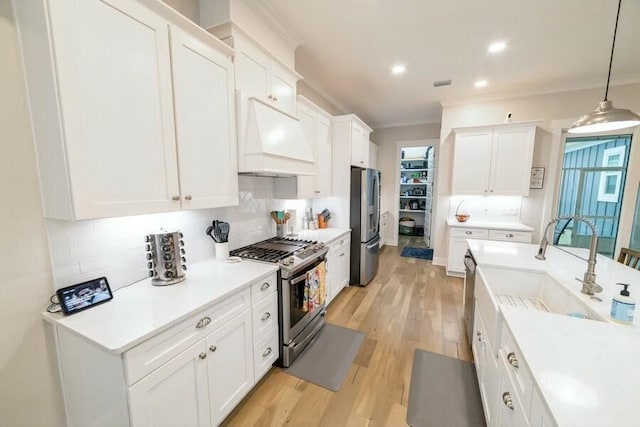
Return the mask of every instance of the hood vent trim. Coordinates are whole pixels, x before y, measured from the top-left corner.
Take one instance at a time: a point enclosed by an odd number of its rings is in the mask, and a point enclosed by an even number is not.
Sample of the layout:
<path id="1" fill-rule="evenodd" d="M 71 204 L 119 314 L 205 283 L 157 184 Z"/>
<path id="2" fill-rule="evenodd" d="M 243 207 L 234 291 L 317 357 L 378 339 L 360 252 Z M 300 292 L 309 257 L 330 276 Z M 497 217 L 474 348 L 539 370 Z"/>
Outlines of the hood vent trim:
<path id="1" fill-rule="evenodd" d="M 299 119 L 257 98 L 242 98 L 238 92 L 237 100 L 238 104 L 239 144 L 239 174 L 258 176 L 281 176 L 314 175 L 315 169 L 314 150 L 304 134 Z"/>

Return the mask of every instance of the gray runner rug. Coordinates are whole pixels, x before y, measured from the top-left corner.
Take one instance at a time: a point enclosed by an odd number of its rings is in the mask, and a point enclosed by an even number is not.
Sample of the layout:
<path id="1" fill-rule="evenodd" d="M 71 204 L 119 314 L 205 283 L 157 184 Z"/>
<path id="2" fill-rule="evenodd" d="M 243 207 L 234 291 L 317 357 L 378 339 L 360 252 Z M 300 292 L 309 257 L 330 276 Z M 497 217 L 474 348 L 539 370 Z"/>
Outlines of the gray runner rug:
<path id="1" fill-rule="evenodd" d="M 418 349 L 414 353 L 406 421 L 412 427 L 473 427 L 486 426 L 477 380 L 474 364 L 469 362 Z"/>
<path id="2" fill-rule="evenodd" d="M 365 337 L 363 332 L 327 323 L 321 330 L 317 336 L 294 362 L 289 368 L 284 369 L 284 372 L 333 391 L 339 390 Z"/>

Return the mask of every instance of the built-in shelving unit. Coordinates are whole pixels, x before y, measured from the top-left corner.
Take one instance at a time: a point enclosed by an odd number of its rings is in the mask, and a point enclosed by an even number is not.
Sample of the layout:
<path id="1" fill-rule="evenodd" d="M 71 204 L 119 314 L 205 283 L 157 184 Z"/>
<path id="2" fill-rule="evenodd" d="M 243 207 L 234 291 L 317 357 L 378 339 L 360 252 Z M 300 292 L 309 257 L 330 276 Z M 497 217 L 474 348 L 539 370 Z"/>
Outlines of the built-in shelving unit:
<path id="1" fill-rule="evenodd" d="M 428 247 L 430 243 L 430 223 L 432 199 L 432 188 L 434 169 L 433 147 L 426 146 L 422 147 L 408 147 L 402 149 L 399 172 L 399 217 L 399 234 L 423 236 Z M 415 225 L 412 227 L 406 224 Z"/>

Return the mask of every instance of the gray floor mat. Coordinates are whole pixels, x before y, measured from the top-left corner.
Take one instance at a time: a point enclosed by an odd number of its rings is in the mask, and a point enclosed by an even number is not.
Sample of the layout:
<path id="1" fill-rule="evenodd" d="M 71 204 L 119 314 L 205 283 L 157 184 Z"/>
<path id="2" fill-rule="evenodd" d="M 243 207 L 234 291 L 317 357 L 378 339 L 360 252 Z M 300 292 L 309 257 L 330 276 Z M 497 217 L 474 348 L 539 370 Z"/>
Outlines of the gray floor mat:
<path id="1" fill-rule="evenodd" d="M 354 359 L 365 337 L 363 332 L 327 323 L 315 339 L 303 352 L 285 372 L 292 375 L 333 391 L 339 390 Z"/>
<path id="2" fill-rule="evenodd" d="M 468 362 L 419 349 L 415 349 L 414 355 L 406 422 L 412 427 L 467 427 L 486 426 L 475 370 L 473 363 Z"/>

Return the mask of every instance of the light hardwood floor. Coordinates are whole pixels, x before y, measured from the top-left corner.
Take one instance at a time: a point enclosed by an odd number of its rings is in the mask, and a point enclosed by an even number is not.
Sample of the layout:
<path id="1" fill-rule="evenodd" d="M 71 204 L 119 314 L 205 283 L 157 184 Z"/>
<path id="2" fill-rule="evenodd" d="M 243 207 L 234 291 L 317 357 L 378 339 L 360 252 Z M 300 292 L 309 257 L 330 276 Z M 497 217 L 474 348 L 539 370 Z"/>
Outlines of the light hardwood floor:
<path id="1" fill-rule="evenodd" d="M 341 389 L 336 393 L 284 373 L 280 368 L 273 368 L 225 421 L 224 426 L 405 426 L 405 421 L 414 349 L 419 348 L 470 361 L 472 357 L 465 337 L 462 304 L 463 280 L 445 276 L 443 267 L 433 266 L 431 261 L 400 257 L 400 251 L 406 245 L 419 247 L 421 242 L 419 238 L 401 236 L 399 247 L 385 246 L 381 253 L 378 274 L 367 287 L 350 287 L 343 290 L 328 308 L 328 322 L 366 332 L 366 337 Z"/>

